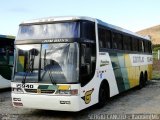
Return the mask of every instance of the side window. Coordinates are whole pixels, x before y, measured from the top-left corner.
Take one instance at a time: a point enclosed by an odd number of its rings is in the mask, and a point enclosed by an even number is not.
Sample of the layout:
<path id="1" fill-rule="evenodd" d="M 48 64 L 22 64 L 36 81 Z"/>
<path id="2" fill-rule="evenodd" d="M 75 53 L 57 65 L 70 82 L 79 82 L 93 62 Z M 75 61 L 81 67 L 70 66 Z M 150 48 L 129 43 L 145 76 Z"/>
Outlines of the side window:
<path id="1" fill-rule="evenodd" d="M 110 43 L 111 39 L 111 32 L 108 30 L 104 28 L 100 27 L 98 28 L 98 32 L 99 44 L 100 48 L 111 48 L 111 41 Z"/>
<path id="2" fill-rule="evenodd" d="M 143 44 L 143 41 L 142 40 L 138 40 L 138 42 L 139 52 L 142 52 L 143 50 L 143 46 L 142 48 Z"/>
<path id="3" fill-rule="evenodd" d="M 6 64 L 7 64 L 7 59 L 6 52 L 7 52 L 5 47 L 1 47 L 0 45 L 0 65 L 3 64 L 1 65 Z"/>
<path id="4" fill-rule="evenodd" d="M 117 44 L 118 49 L 121 50 L 122 50 L 122 46 L 123 42 L 122 35 L 120 34 L 116 34 Z"/>
<path id="5" fill-rule="evenodd" d="M 117 38 L 117 33 L 112 32 L 114 33 L 112 34 L 113 40 L 113 49 L 118 49 Z"/>
<path id="6" fill-rule="evenodd" d="M 146 50 L 145 45 L 145 41 L 143 39 L 142 44 L 142 52 L 145 52 L 145 48 Z"/>
<path id="7" fill-rule="evenodd" d="M 150 52 L 148 50 L 148 41 L 145 40 L 143 43 L 144 43 L 144 52 L 146 53 Z"/>
<path id="8" fill-rule="evenodd" d="M 132 40 L 132 46 L 133 50 L 132 48 L 133 51 L 138 51 L 138 39 L 134 38 Z"/>
<path id="9" fill-rule="evenodd" d="M 98 32 L 99 44 L 100 48 L 106 48 L 105 34 L 105 29 L 104 29 L 100 27 L 98 28 Z"/>
<path id="10" fill-rule="evenodd" d="M 123 44 L 124 48 L 124 50 L 125 50 L 129 49 L 127 47 L 127 37 L 125 35 L 123 38 L 124 42 L 124 46 Z"/>
<path id="11" fill-rule="evenodd" d="M 81 26 L 81 37 L 86 39 L 95 40 L 95 24 L 92 22 L 86 21 L 82 21 Z"/>
<path id="12" fill-rule="evenodd" d="M 122 50 L 123 48 L 123 38 L 122 34 L 117 33 L 113 33 L 113 48 L 116 49 Z"/>
<path id="13" fill-rule="evenodd" d="M 139 52 L 145 52 L 145 42 L 142 40 L 138 40 L 139 44 L 138 47 L 139 45 Z"/>
<path id="14" fill-rule="evenodd" d="M 106 48 L 111 48 L 111 32 L 112 31 L 106 30 L 105 31 L 106 35 L 105 33 L 106 43 Z"/>
<path id="15" fill-rule="evenodd" d="M 131 37 L 125 36 L 123 37 L 124 43 L 124 50 L 131 50 L 132 47 L 133 49 L 132 44 L 135 44 L 133 43 L 132 43 L 131 39 L 132 41 Z"/>
<path id="16" fill-rule="evenodd" d="M 131 36 L 130 38 L 130 50 L 133 51 L 133 45 L 131 44 L 133 44 L 132 40 L 133 42 L 133 38 Z"/>
<path id="17" fill-rule="evenodd" d="M 13 60 L 14 46 L 14 41 L 11 42 L 6 40 L 7 41 L 1 41 L 0 48 L 0 64 L 6 64 L 13 65 Z"/>
<path id="18" fill-rule="evenodd" d="M 80 47 L 81 52 L 80 53 L 81 58 L 80 61 L 81 61 L 80 66 L 80 80 L 81 86 L 83 86 L 87 84 L 92 78 L 94 76 L 96 65 L 96 44 L 81 44 Z"/>
<path id="19" fill-rule="evenodd" d="M 152 53 L 152 45 L 150 41 L 149 40 L 148 45 L 149 53 Z"/>

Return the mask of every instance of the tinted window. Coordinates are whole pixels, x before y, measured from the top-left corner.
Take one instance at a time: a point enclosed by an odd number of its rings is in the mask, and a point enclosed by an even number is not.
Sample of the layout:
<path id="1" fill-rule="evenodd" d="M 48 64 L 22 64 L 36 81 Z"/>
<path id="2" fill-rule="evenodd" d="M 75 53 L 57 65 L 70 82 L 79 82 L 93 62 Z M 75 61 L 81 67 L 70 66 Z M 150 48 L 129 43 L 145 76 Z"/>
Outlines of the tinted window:
<path id="1" fill-rule="evenodd" d="M 111 48 L 111 32 L 109 30 L 105 30 L 105 33 L 106 45 L 107 48 Z"/>
<path id="2" fill-rule="evenodd" d="M 122 35 L 118 33 L 113 33 L 113 48 L 116 49 L 120 49 L 121 51 L 122 47 L 122 43 L 123 43 L 122 39 Z"/>
<path id="3" fill-rule="evenodd" d="M 0 46 L 0 65 L 3 64 L 8 64 L 13 65 L 13 59 L 14 45 L 14 41 L 9 40 L 7 39 L 3 39 L 5 40 L 0 40 L 1 41 Z"/>
<path id="4" fill-rule="evenodd" d="M 146 41 L 144 43 L 145 52 L 148 53 L 149 51 L 149 43 L 150 42 Z"/>
<path id="5" fill-rule="evenodd" d="M 105 37 L 105 29 L 101 28 L 99 28 L 98 31 L 99 44 L 100 48 L 106 48 Z"/>
<path id="6" fill-rule="evenodd" d="M 131 42 L 132 44 L 131 37 L 125 36 L 123 37 L 124 43 L 124 50 L 131 50 L 132 47 L 130 46 L 132 45 Z M 133 44 L 134 44 L 134 43 L 133 42 Z"/>
<path id="7" fill-rule="evenodd" d="M 111 32 L 108 30 L 101 27 L 98 28 L 98 32 L 99 44 L 100 48 L 111 48 L 111 41 L 110 43 L 111 39 Z"/>
<path id="8" fill-rule="evenodd" d="M 82 20 L 81 27 L 81 37 L 86 39 L 95 40 L 95 24 L 93 22 L 83 21 Z"/>
<path id="9" fill-rule="evenodd" d="M 139 51 L 139 52 L 143 52 L 144 50 L 143 41 L 142 40 L 138 40 L 139 45 L 138 43 Z"/>
<path id="10" fill-rule="evenodd" d="M 138 39 L 133 38 L 132 43 L 132 45 L 133 51 L 138 51 Z"/>
<path id="11" fill-rule="evenodd" d="M 122 50 L 122 46 L 123 42 L 122 35 L 120 34 L 116 34 L 117 44 L 118 49 L 121 50 Z"/>
<path id="12" fill-rule="evenodd" d="M 149 53 L 152 53 L 152 45 L 150 41 L 148 43 Z"/>
<path id="13" fill-rule="evenodd" d="M 85 85 L 91 80 L 95 73 L 96 63 L 96 47 L 95 45 L 97 44 L 80 44 L 80 50 L 81 48 L 80 57 L 80 80 L 81 86 L 84 86 Z"/>
<path id="14" fill-rule="evenodd" d="M 58 23 L 48 24 L 32 25 L 20 25 L 19 31 L 17 36 L 16 39 L 18 40 L 35 39 L 43 39 L 60 38 L 79 38 L 79 32 L 80 34 L 79 27 L 79 22 L 65 22 L 63 23 Z M 86 27 L 88 32 L 89 31 L 90 33 L 90 28 L 87 27 L 90 25 L 87 25 Z"/>

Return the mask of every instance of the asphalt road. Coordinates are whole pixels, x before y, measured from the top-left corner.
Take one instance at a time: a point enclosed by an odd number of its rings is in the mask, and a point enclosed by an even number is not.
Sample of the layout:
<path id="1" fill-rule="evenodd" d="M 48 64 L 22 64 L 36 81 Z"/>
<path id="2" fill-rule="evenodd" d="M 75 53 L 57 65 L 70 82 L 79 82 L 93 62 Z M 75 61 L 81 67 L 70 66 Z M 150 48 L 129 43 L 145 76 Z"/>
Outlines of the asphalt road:
<path id="1" fill-rule="evenodd" d="M 62 120 L 87 119 L 120 119 L 118 120 L 125 119 L 144 119 L 144 118 L 148 119 L 152 119 L 156 120 L 160 119 L 160 80 L 151 80 L 153 81 L 149 81 L 148 85 L 142 89 L 141 90 L 137 90 L 136 88 L 125 92 L 110 99 L 109 103 L 104 107 L 100 109 L 95 108 L 94 106 L 79 112 L 64 112 L 45 110 L 40 110 L 28 109 L 16 108 L 12 107 L 10 91 L 6 91 L 0 92 L 0 120 L 31 120 L 29 119 L 36 120 Z"/>

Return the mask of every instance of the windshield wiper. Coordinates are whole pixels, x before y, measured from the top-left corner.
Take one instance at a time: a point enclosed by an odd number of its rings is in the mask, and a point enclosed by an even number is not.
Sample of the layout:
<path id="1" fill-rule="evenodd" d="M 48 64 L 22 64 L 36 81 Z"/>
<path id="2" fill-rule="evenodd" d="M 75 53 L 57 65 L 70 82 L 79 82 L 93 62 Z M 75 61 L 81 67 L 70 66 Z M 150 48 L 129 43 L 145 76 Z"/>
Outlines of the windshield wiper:
<path id="1" fill-rule="evenodd" d="M 56 82 L 53 78 L 51 68 L 51 66 L 47 66 L 47 69 L 46 69 L 49 75 L 51 82 L 53 85 L 57 83 Z M 44 59 L 44 68 L 46 65 L 46 50 L 45 48 Z M 48 65 L 48 64 L 47 63 L 47 65 Z"/>
<path id="2" fill-rule="evenodd" d="M 25 75 L 24 76 L 22 83 L 25 84 L 26 79 L 28 74 L 29 73 L 33 72 L 33 68 L 34 60 L 36 58 L 31 58 L 29 61 L 28 69 L 27 70 Z"/>
<path id="3" fill-rule="evenodd" d="M 24 67 L 25 70 L 23 71 L 25 72 L 22 82 L 24 85 L 25 83 L 28 72 L 29 68 L 29 64 L 27 69 L 27 65 L 26 67 L 27 63 L 28 62 L 23 63 L 25 64 Z M 25 62 L 26 60 L 28 56 L 27 57 L 27 52 L 25 52 L 25 57 L 24 55 Z M 29 61 L 28 61 L 29 63 L 31 62 Z M 29 54 L 29 56 L 30 56 L 30 55 Z"/>
<path id="4" fill-rule="evenodd" d="M 36 49 L 31 49 L 29 52 L 29 59 L 30 57 L 29 62 L 28 68 L 25 75 L 24 76 L 22 83 L 25 84 L 25 83 L 28 73 L 32 73 L 33 71 L 34 63 L 35 57 L 38 53 Z"/>

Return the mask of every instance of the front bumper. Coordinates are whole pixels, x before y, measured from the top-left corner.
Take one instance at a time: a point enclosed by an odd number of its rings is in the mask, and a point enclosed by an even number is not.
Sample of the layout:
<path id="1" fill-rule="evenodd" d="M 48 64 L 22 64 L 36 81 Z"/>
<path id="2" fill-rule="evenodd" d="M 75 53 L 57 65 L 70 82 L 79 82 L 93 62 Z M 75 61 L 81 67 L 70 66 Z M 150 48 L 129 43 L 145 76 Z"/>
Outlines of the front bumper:
<path id="1" fill-rule="evenodd" d="M 14 107 L 21 107 L 25 108 L 42 109 L 50 110 L 63 111 L 78 111 L 82 110 L 80 108 L 80 97 L 78 96 L 62 96 L 48 95 L 44 95 L 28 94 L 20 94 L 12 93 L 12 103 Z M 16 104 L 19 103 L 21 104 Z"/>

